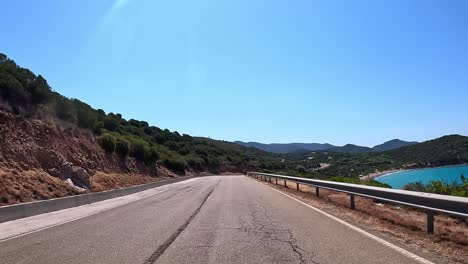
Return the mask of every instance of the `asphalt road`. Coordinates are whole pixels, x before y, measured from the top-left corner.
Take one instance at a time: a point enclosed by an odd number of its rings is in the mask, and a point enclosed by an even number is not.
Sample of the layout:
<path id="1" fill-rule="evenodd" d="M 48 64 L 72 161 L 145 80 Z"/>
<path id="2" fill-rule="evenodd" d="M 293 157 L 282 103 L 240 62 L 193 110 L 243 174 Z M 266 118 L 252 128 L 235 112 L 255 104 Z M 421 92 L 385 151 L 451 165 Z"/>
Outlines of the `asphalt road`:
<path id="1" fill-rule="evenodd" d="M 169 185 L 153 195 L 109 210 L 26 235 L 0 242 L 0 264 L 19 263 L 113 263 L 295 263 L 357 263 L 361 264 L 374 263 L 421 263 L 350 228 L 306 206 L 275 191 L 269 187 L 242 176 L 211 176 L 189 181 L 184 184 Z"/>

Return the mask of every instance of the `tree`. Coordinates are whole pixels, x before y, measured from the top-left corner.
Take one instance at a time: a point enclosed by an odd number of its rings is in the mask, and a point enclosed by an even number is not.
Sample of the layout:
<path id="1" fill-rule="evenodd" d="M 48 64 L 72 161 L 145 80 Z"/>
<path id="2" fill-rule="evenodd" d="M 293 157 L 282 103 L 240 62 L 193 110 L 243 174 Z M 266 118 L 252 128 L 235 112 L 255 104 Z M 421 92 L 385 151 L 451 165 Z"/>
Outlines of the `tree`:
<path id="1" fill-rule="evenodd" d="M 29 85 L 28 89 L 31 95 L 31 99 L 33 104 L 43 104 L 48 102 L 51 100 L 52 96 L 50 88 L 46 80 L 40 75 L 38 77 L 33 80 L 33 82 Z"/>
<path id="2" fill-rule="evenodd" d="M 112 117 L 110 113 L 109 115 L 104 118 L 104 128 L 110 131 L 116 131 L 119 126 L 119 121 L 113 117 Z"/>
<path id="3" fill-rule="evenodd" d="M 55 112 L 58 118 L 68 121 L 73 122 L 74 120 L 73 108 L 70 100 L 62 96 L 60 96 L 56 98 L 55 108 Z"/>

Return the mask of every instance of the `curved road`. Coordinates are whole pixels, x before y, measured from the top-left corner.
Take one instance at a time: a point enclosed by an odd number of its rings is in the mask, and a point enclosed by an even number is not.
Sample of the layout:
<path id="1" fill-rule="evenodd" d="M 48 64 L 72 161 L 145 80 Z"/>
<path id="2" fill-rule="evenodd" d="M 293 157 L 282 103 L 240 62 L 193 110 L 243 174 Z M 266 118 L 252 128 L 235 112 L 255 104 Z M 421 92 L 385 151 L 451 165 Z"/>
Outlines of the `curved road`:
<path id="1" fill-rule="evenodd" d="M 344 263 L 348 264 L 385 263 L 421 263 L 394 250 L 264 185 L 242 176 L 209 176 L 153 189 L 155 193 L 150 196 L 73 221 L 11 239 L 0 240 L 0 260 L 1 264 L 18 263 L 110 263 L 302 263 Z M 27 222 L 21 222 L 21 227 L 27 226 Z M 57 214 L 67 214 L 66 210 Z"/>

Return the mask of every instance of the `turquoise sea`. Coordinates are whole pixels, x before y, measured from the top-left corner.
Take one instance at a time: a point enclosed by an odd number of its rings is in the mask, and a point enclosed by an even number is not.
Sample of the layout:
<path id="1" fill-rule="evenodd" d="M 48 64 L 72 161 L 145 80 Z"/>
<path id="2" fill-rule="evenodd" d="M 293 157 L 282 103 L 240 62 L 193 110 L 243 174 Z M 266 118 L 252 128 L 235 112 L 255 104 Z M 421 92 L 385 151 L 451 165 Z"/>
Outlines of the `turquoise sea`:
<path id="1" fill-rule="evenodd" d="M 450 182 L 456 181 L 457 182 L 461 182 L 460 176 L 462 173 L 466 177 L 468 177 L 468 165 L 463 165 L 461 166 L 455 166 L 432 168 L 422 169 L 402 171 L 383 175 L 376 178 L 377 181 L 388 184 L 393 188 L 397 189 L 401 189 L 407 184 L 413 182 L 417 182 L 428 183 L 432 181 L 439 180 Z"/>

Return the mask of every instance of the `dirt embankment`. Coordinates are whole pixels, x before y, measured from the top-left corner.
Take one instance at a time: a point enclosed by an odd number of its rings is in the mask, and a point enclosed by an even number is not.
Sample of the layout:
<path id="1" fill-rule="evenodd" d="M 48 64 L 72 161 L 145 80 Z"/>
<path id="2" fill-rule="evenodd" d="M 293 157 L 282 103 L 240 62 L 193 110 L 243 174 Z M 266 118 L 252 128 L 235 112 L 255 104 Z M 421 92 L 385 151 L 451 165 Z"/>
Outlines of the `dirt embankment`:
<path id="1" fill-rule="evenodd" d="M 176 175 L 160 165 L 146 166 L 132 158 L 122 158 L 115 154 L 106 154 L 97 143 L 94 136 L 88 131 L 67 125 L 20 117 L 4 111 L 0 111 L 0 205 L 10 204 L 50 198 L 55 198 L 79 193 L 78 189 L 71 186 L 70 182 L 93 191 L 98 191 L 129 186 L 151 182 Z"/>

